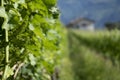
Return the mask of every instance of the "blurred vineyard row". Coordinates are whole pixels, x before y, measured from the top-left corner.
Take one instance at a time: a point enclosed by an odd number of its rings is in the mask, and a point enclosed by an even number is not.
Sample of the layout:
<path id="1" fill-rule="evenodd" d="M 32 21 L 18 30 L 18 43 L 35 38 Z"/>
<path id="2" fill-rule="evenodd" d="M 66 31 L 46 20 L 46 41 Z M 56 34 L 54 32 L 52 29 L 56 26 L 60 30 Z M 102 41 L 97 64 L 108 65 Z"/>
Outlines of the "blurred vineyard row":
<path id="1" fill-rule="evenodd" d="M 74 30 L 70 30 L 69 28 L 67 35 L 68 33 L 68 53 L 67 57 L 68 57 L 64 62 L 64 67 L 68 66 L 70 67 L 65 69 L 67 71 L 62 74 L 69 77 L 64 77 L 61 80 L 120 80 L 120 65 L 119 67 L 120 61 L 120 31 L 116 30 L 110 31 L 98 31 L 92 32 L 86 31 Z"/>

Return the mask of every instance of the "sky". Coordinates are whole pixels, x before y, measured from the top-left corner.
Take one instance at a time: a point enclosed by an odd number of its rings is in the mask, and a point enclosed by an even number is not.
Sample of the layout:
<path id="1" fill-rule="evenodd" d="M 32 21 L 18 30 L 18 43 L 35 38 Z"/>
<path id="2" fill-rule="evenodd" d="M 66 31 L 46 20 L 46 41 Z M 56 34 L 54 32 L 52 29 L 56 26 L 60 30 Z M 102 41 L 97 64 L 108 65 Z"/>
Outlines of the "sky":
<path id="1" fill-rule="evenodd" d="M 94 20 L 95 20 L 96 24 L 95 22 L 96 27 L 103 27 L 106 22 L 116 22 L 120 21 L 120 0 L 58 0 L 58 6 L 61 12 L 61 20 L 64 24 L 68 24 L 71 20 L 73 20 L 77 18 L 88 18 Z"/>

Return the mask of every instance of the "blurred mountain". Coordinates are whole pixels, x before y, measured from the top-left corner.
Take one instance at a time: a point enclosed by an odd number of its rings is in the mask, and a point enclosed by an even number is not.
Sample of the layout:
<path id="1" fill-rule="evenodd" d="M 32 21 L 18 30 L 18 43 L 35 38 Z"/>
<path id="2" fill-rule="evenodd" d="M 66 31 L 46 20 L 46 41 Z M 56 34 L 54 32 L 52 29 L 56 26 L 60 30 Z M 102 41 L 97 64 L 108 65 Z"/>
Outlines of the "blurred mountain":
<path id="1" fill-rule="evenodd" d="M 113 22 L 120 21 L 120 0 L 58 0 L 58 5 L 60 9 L 61 13 L 61 20 L 64 24 L 68 24 L 70 21 L 80 17 L 83 17 L 81 18 L 85 17 L 96 21 L 96 25 L 99 29 L 100 28 L 104 26 L 104 23 L 109 22 Z"/>

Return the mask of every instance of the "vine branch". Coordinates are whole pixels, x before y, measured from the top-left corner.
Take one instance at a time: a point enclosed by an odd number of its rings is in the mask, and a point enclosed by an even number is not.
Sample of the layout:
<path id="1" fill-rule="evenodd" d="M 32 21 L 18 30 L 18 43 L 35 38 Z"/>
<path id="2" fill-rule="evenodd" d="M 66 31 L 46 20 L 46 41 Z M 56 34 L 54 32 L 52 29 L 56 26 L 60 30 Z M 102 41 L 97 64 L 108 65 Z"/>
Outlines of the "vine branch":
<path id="1" fill-rule="evenodd" d="M 4 0 L 1 0 L 1 4 L 0 4 L 3 8 L 4 4 Z"/>
<path id="2" fill-rule="evenodd" d="M 5 61 L 6 65 L 5 63 L 5 68 L 3 73 L 2 80 L 6 80 L 7 78 L 7 71 L 9 66 L 8 61 L 9 63 L 9 44 L 7 44 L 5 47 Z M 9 42 L 8 35 L 8 29 L 5 29 L 5 43 L 10 43 Z M 4 0 L 1 0 L 1 2 L 0 6 L 3 7 L 4 7 Z M 3 27 L 3 26 L 4 25 L 0 26 Z M 4 21 L 5 23 L 5 18 Z M 6 21 L 6 23 L 7 23 L 7 22 Z"/>

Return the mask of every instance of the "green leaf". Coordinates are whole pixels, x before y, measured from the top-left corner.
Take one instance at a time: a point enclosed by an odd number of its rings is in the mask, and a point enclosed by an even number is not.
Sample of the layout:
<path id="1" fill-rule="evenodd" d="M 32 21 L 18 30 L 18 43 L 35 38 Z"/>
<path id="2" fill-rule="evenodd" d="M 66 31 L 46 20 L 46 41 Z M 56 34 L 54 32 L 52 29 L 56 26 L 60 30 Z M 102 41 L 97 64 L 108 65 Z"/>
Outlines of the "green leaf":
<path id="1" fill-rule="evenodd" d="M 32 55 L 34 54 L 29 54 L 29 59 L 32 66 L 36 65 L 36 58 Z"/>
<path id="2" fill-rule="evenodd" d="M 5 8 L 4 7 L 0 7 L 0 17 L 2 17 L 6 19 L 8 18 L 7 13 L 6 15 Z"/>
<path id="3" fill-rule="evenodd" d="M 6 29 L 10 29 L 8 27 L 7 21 L 8 23 L 8 17 L 5 11 L 5 8 L 4 7 L 0 7 L 0 17 L 4 18 L 4 22 L 3 23 L 2 28 Z"/>
<path id="4" fill-rule="evenodd" d="M 8 77 L 14 74 L 13 69 L 8 66 L 7 71 L 7 75 L 6 76 Z"/>
<path id="5" fill-rule="evenodd" d="M 9 9 L 9 14 L 18 16 L 22 16 L 21 15 L 16 9 L 11 9 L 10 11 Z"/>
<path id="6" fill-rule="evenodd" d="M 33 24 L 29 23 L 29 29 L 33 31 L 34 29 L 34 28 Z"/>
<path id="7" fill-rule="evenodd" d="M 14 74 L 12 67 L 11 69 L 10 66 L 6 66 L 6 73 L 5 71 L 6 75 L 4 75 L 4 79 L 6 79 Z"/>
<path id="8" fill-rule="evenodd" d="M 58 0 L 42 0 L 46 5 L 52 7 L 50 6 L 55 6 L 55 5 L 57 1 Z"/>

